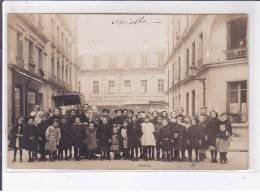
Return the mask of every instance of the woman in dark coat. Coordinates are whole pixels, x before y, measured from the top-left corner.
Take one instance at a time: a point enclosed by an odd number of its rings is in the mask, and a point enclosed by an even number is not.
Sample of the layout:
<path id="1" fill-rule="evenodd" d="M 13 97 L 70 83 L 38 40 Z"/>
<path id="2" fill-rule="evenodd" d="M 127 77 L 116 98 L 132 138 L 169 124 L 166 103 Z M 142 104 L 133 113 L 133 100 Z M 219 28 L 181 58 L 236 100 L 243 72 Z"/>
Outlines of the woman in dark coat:
<path id="1" fill-rule="evenodd" d="M 75 120 L 75 122 L 72 127 L 72 144 L 74 147 L 74 157 L 75 161 L 79 161 L 80 159 L 79 152 L 79 148 L 83 146 L 84 145 L 84 141 L 86 137 L 86 133 L 84 125 L 81 122 L 80 117 L 76 117 Z"/>
<path id="2" fill-rule="evenodd" d="M 174 141 L 174 145 L 175 159 L 179 158 L 178 159 L 179 162 L 184 161 L 185 161 L 185 151 L 187 148 L 187 137 L 186 128 L 183 124 L 182 126 L 182 119 L 179 117 L 177 120 L 177 124 L 174 129 L 173 134 Z M 181 157 L 180 155 L 181 152 Z"/>
<path id="3" fill-rule="evenodd" d="M 211 157 L 212 157 L 211 163 L 217 163 L 217 156 L 216 141 L 216 137 L 219 131 L 220 125 L 220 120 L 218 119 L 218 115 L 216 111 L 211 111 L 210 116 L 210 117 L 207 122 L 206 127 L 206 132 L 207 136 L 206 137 L 209 148 L 211 153 Z"/>
<path id="4" fill-rule="evenodd" d="M 16 122 L 16 126 L 13 127 L 11 131 L 12 138 L 9 144 L 9 148 L 13 148 L 14 150 L 14 155 L 13 162 L 16 162 L 16 158 L 17 150 L 19 150 L 20 154 L 20 162 L 22 162 L 22 150 L 24 147 L 24 128 L 23 124 L 24 118 L 22 117 L 18 117 Z"/>
<path id="5" fill-rule="evenodd" d="M 28 150 L 29 158 L 28 162 L 34 162 L 33 158 L 32 157 L 32 153 L 36 153 L 37 152 L 37 148 L 38 144 L 37 139 L 38 134 L 37 133 L 37 129 L 35 125 L 34 124 L 34 119 L 33 117 L 29 117 L 27 120 L 27 125 L 26 123 L 24 132 L 25 144 L 25 149 Z"/>
<path id="6" fill-rule="evenodd" d="M 142 135 L 142 128 L 140 124 L 138 122 L 138 117 L 137 115 L 133 115 L 132 118 L 132 122 L 129 126 L 129 127 L 127 131 L 128 143 L 128 148 L 132 149 L 131 150 L 131 157 L 132 161 L 138 161 L 138 147 L 140 147 L 140 139 Z M 134 150 L 135 152 L 135 158 L 134 155 Z"/>
<path id="7" fill-rule="evenodd" d="M 60 140 L 58 150 L 59 148 L 59 156 L 60 160 L 63 160 L 63 151 L 65 151 L 65 160 L 70 160 L 68 159 L 68 155 L 67 153 L 69 148 L 72 143 L 72 132 L 67 120 L 69 119 L 65 116 L 62 116 L 61 118 L 61 122 L 59 126 L 61 131 L 61 138 Z"/>
<path id="8" fill-rule="evenodd" d="M 158 137 L 158 141 L 160 142 L 162 149 L 163 154 L 162 157 L 162 161 L 165 162 L 166 162 L 166 157 L 169 162 L 173 161 L 171 159 L 171 152 L 173 145 L 173 132 L 171 127 L 167 118 L 164 118 L 162 122 L 162 127 L 160 129 Z"/>
<path id="9" fill-rule="evenodd" d="M 108 119 L 107 117 L 103 117 L 102 122 L 102 124 L 98 127 L 97 131 L 97 135 L 98 143 L 101 154 L 101 160 L 108 159 L 106 160 L 111 160 L 110 158 L 110 154 L 107 152 L 110 152 L 110 145 L 112 134 L 112 127 L 109 123 L 108 125 Z"/>
<path id="10" fill-rule="evenodd" d="M 45 136 L 46 131 L 49 126 L 49 125 L 47 121 L 47 115 L 43 114 L 41 118 L 41 122 L 42 123 L 38 124 L 37 128 L 38 136 L 39 152 L 41 155 L 41 159 L 40 157 L 39 161 L 46 161 L 45 149 L 46 139 L 46 134 Z"/>
<path id="11" fill-rule="evenodd" d="M 115 124 L 119 125 L 120 126 L 124 125 L 123 124 L 124 118 L 122 116 L 122 110 L 117 110 L 113 111 L 115 112 L 117 116 L 114 118 L 113 119 L 112 123 Z"/>

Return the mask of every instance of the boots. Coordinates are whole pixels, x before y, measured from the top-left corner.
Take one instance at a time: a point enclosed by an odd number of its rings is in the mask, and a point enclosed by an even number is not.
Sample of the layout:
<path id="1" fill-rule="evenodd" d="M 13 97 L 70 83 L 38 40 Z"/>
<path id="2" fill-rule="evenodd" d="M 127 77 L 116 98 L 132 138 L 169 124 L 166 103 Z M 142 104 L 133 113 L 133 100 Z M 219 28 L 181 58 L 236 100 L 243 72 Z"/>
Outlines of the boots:
<path id="1" fill-rule="evenodd" d="M 160 161 L 160 152 L 157 152 L 157 157 L 156 155 L 157 161 Z"/>
<path id="2" fill-rule="evenodd" d="M 166 162 L 166 156 L 164 152 L 162 156 L 162 161 L 165 162 Z"/>
<path id="3" fill-rule="evenodd" d="M 203 153 L 200 153 L 199 156 L 199 160 L 202 162 L 204 162 L 204 158 L 205 158 Z"/>

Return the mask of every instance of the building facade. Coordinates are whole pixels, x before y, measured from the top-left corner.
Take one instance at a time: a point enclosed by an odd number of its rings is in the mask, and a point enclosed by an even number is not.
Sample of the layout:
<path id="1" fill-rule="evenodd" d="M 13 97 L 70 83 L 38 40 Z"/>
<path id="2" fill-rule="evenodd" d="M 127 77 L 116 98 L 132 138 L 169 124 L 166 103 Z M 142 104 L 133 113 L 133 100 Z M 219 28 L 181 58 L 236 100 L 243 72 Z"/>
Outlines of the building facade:
<path id="1" fill-rule="evenodd" d="M 16 118 L 21 115 L 28 116 L 32 110 L 33 104 L 38 104 L 41 109 L 48 108 L 54 108 L 53 96 L 64 93 L 79 92 L 78 77 L 77 75 L 79 70 L 77 38 L 77 23 L 76 19 L 73 15 L 51 14 L 8 14 L 8 73 L 7 77 L 8 81 L 8 119 L 9 126 L 15 123 Z"/>
<path id="2" fill-rule="evenodd" d="M 79 79 L 80 81 L 80 91 L 85 95 L 85 101 L 92 105 L 96 105 L 100 110 L 103 108 L 110 108 L 112 111 L 118 108 L 125 108 L 134 110 L 135 113 L 141 110 L 149 111 L 158 110 L 160 111 L 168 108 L 167 100 L 164 91 L 166 87 L 166 81 L 164 73 L 164 63 L 165 55 L 162 53 L 151 53 L 147 54 L 111 55 L 86 56 L 80 56 L 81 71 Z"/>
<path id="3" fill-rule="evenodd" d="M 169 29 L 169 56 L 165 65 L 165 74 L 168 74 L 168 88 L 166 92 L 169 100 L 169 111 L 175 110 L 181 105 L 184 109 L 186 114 L 193 115 L 199 112 L 201 106 L 207 106 L 209 110 L 215 110 L 220 113 L 225 112 L 230 113 L 231 117 L 246 122 L 248 117 L 248 68 L 247 43 L 248 30 L 247 25 L 247 15 L 176 15 L 171 18 Z"/>

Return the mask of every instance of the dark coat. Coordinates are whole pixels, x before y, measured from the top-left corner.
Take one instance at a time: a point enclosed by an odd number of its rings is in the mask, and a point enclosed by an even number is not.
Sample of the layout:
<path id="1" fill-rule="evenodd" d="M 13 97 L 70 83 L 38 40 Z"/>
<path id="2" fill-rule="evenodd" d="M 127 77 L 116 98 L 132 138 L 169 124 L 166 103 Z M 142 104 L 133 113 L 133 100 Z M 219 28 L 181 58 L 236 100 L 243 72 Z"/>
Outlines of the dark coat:
<path id="1" fill-rule="evenodd" d="M 155 125 L 153 126 L 157 125 L 158 121 L 157 123 L 157 118 L 154 118 L 149 121 Z"/>
<path id="2" fill-rule="evenodd" d="M 24 136 L 20 137 L 16 136 L 16 134 L 24 135 L 24 126 L 22 125 L 20 126 L 20 130 L 18 134 L 18 131 L 19 125 L 17 125 L 13 127 L 11 131 L 12 138 L 11 139 L 9 144 L 9 148 L 16 148 L 16 141 L 19 140 L 19 148 L 22 149 L 24 148 Z"/>
<path id="3" fill-rule="evenodd" d="M 71 128 L 73 125 L 74 125 L 76 116 L 72 116 L 74 117 L 69 117 L 68 119 L 68 123 Z M 81 120 L 81 122 L 82 122 L 82 121 Z"/>
<path id="4" fill-rule="evenodd" d="M 173 141 L 173 131 L 171 127 L 171 126 L 167 125 L 169 126 L 165 126 L 161 127 L 158 135 L 158 140 L 161 144 L 162 150 L 165 151 L 171 150 L 173 146 L 172 139 Z"/>
<path id="5" fill-rule="evenodd" d="M 142 135 L 142 128 L 140 124 L 138 123 L 131 123 L 128 128 L 127 132 L 128 142 L 128 147 L 131 148 L 135 148 L 140 147 L 141 143 L 140 144 L 140 139 Z"/>
<path id="6" fill-rule="evenodd" d="M 46 141 L 46 137 L 45 133 L 48 127 L 49 127 L 49 123 L 46 121 L 47 122 L 42 122 L 37 126 L 38 142 L 39 146 L 39 150 L 44 150 L 45 148 Z M 41 137 L 41 141 L 40 139 Z"/>
<path id="7" fill-rule="evenodd" d="M 76 147 L 82 147 L 83 145 L 83 140 L 85 140 L 86 136 L 86 134 L 84 126 L 81 122 L 79 125 L 75 124 L 73 124 L 72 129 L 72 145 Z"/>
<path id="8" fill-rule="evenodd" d="M 156 140 L 160 139 L 159 138 L 159 134 L 162 127 L 163 127 L 162 124 L 158 124 L 156 125 L 155 126 L 155 131 L 154 135 Z M 170 125 L 170 127 L 171 127 L 171 126 Z"/>
<path id="9" fill-rule="evenodd" d="M 118 124 L 122 126 L 123 124 L 124 119 L 120 116 L 121 117 L 118 116 L 114 118 L 113 119 L 112 123 L 114 124 Z"/>
<path id="10" fill-rule="evenodd" d="M 182 125 L 176 125 L 174 129 L 173 130 L 173 136 L 175 133 L 179 136 L 176 138 L 174 138 L 174 149 L 177 151 L 179 151 L 187 149 L 187 136 L 186 127 Z"/>
<path id="11" fill-rule="evenodd" d="M 216 146 L 216 137 L 220 127 L 220 120 L 216 118 L 209 118 L 206 124 L 206 132 L 208 139 L 208 146 Z"/>
<path id="12" fill-rule="evenodd" d="M 112 126 L 110 124 L 106 124 L 106 125 L 101 124 L 98 128 L 97 131 L 98 145 L 100 150 L 109 150 L 110 146 L 110 144 L 109 140 L 111 140 L 112 134 Z"/>
<path id="13" fill-rule="evenodd" d="M 189 147 L 194 148 L 202 148 L 204 143 L 205 146 L 205 135 L 206 135 L 202 124 L 197 124 L 196 126 L 192 126 L 188 128 L 188 131 L 187 138 L 189 141 Z"/>
<path id="14" fill-rule="evenodd" d="M 27 124 L 26 123 L 24 131 L 25 145 L 25 149 L 31 151 L 37 151 L 38 147 L 38 143 L 37 139 L 38 137 L 37 130 L 36 126 Z M 34 139 L 29 139 L 32 138 Z"/>
<path id="15" fill-rule="evenodd" d="M 85 115 L 84 111 L 82 114 L 81 112 L 80 119 L 82 123 L 86 122 L 89 123 L 89 118 Z"/>
<path id="16" fill-rule="evenodd" d="M 111 137 L 111 141 L 112 139 L 111 144 L 111 148 L 113 149 L 113 144 L 114 146 L 113 142 L 114 144 L 113 139 L 113 138 L 117 138 L 117 139 L 119 143 L 119 150 L 113 150 L 114 151 L 118 151 L 123 150 L 123 139 L 120 133 L 118 132 L 117 134 L 113 134 Z"/>
<path id="17" fill-rule="evenodd" d="M 141 125 L 143 122 L 144 124 L 144 119 L 141 118 L 137 120 L 137 123 Z"/>
<path id="18" fill-rule="evenodd" d="M 61 149 L 65 150 L 69 148 L 72 143 L 72 139 L 73 135 L 71 128 L 70 128 L 69 124 L 62 124 L 62 122 L 59 126 L 61 131 L 61 137 L 59 145 L 60 149 Z"/>
<path id="19" fill-rule="evenodd" d="M 230 121 L 228 120 L 224 121 L 222 121 L 221 124 L 225 124 L 226 128 L 226 129 L 229 133 L 230 136 L 232 136 L 233 132 L 232 126 Z"/>
<path id="20" fill-rule="evenodd" d="M 91 130 L 91 128 L 90 130 L 88 126 L 86 129 L 86 136 L 87 146 L 87 150 L 93 150 L 97 149 L 98 145 L 97 144 L 97 129 L 95 128 Z"/>

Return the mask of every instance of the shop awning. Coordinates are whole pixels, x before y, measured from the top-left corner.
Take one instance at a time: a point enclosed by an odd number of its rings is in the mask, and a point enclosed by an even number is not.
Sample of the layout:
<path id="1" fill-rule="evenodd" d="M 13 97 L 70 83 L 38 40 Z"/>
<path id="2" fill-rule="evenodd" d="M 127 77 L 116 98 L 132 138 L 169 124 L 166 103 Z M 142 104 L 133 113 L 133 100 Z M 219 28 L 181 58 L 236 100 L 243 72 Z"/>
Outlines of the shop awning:
<path id="1" fill-rule="evenodd" d="M 28 77 L 28 78 L 38 82 L 44 84 L 44 82 L 27 74 L 23 72 L 16 69 L 15 71 L 19 73 L 24 76 Z"/>
<path id="2" fill-rule="evenodd" d="M 55 103 L 55 107 L 65 106 L 74 105 L 81 104 L 80 97 L 81 96 L 73 94 L 70 94 L 66 95 L 56 96 L 52 97 Z"/>

